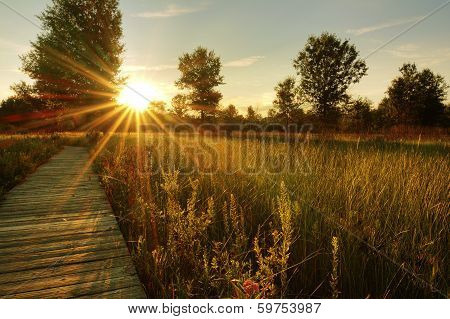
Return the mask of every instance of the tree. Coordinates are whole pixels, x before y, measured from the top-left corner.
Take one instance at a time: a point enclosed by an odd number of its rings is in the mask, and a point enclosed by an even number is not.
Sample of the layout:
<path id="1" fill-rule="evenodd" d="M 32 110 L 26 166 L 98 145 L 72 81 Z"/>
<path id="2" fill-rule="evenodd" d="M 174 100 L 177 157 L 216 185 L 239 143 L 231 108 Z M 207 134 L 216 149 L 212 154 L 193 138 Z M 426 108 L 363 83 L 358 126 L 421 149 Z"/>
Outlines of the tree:
<path id="1" fill-rule="evenodd" d="M 229 106 L 224 109 L 221 113 L 222 121 L 225 123 L 235 123 L 243 120 L 243 118 L 239 113 L 236 107 L 232 104 L 229 105 Z"/>
<path id="2" fill-rule="evenodd" d="M 162 101 L 151 101 L 149 104 L 151 110 L 161 113 L 164 113 L 166 109 L 166 102 Z"/>
<path id="3" fill-rule="evenodd" d="M 302 112 L 300 108 L 301 104 L 299 100 L 298 91 L 294 77 L 289 77 L 282 81 L 279 82 L 275 88 L 276 93 L 276 97 L 273 103 L 275 108 L 277 112 L 277 117 L 281 119 L 287 125 L 293 123 L 295 118 Z"/>
<path id="4" fill-rule="evenodd" d="M 240 129 L 240 125 L 243 121 L 243 116 L 239 114 L 239 113 L 236 107 L 232 104 L 229 105 L 224 109 L 220 112 L 220 116 L 221 126 L 222 130 L 226 132 L 227 136 L 231 136 L 232 132 L 236 130 Z"/>
<path id="5" fill-rule="evenodd" d="M 433 125 L 438 123 L 443 118 L 445 111 L 445 101 L 448 87 L 443 77 L 434 73 L 429 69 L 418 71 L 416 64 L 406 63 L 399 70 L 401 75 L 393 80 L 386 93 L 387 95 L 380 104 L 379 108 L 389 117 L 393 119 L 395 124 L 418 125 Z"/>
<path id="6" fill-rule="evenodd" d="M 171 112 L 181 118 L 185 117 L 188 113 L 189 111 L 189 107 L 186 96 L 181 94 L 178 94 L 172 98 L 172 110 Z"/>
<path id="7" fill-rule="evenodd" d="M 85 105 L 98 102 L 111 101 L 115 96 L 118 85 L 123 84 L 123 79 L 119 75 L 120 68 L 122 61 L 121 56 L 125 48 L 121 42 L 122 34 L 122 17 L 119 7 L 118 0 L 99 0 L 95 1 L 77 0 L 54 0 L 39 17 L 42 23 L 43 32 L 38 36 L 36 41 L 31 43 L 32 50 L 22 57 L 22 69 L 34 82 L 33 89 L 39 96 L 60 107 L 65 106 Z"/>
<path id="8" fill-rule="evenodd" d="M 301 76 L 300 87 L 302 94 L 302 98 L 307 102 L 311 103 L 316 114 L 323 120 L 331 123 L 337 119 L 336 114 L 338 114 L 338 104 L 348 98 L 347 89 L 351 84 L 359 82 L 362 76 L 366 75 L 367 69 L 365 61 L 358 58 L 359 54 L 354 45 L 351 45 L 348 40 L 342 41 L 334 34 L 324 32 L 318 37 L 314 36 L 310 36 L 304 48 L 294 60 L 294 67 L 297 71 L 297 74 Z"/>
<path id="9" fill-rule="evenodd" d="M 250 123 L 257 123 L 261 121 L 262 120 L 262 116 L 251 106 L 250 105 L 247 109 L 247 113 L 245 117 L 246 121 Z"/>
<path id="10" fill-rule="evenodd" d="M 44 101 L 34 94 L 33 87 L 29 85 L 23 81 L 19 81 L 21 82 L 11 85 L 11 89 L 14 93 L 14 95 L 4 100 L 0 105 L 0 114 L 12 114 L 27 113 L 41 110 L 44 106 Z"/>
<path id="11" fill-rule="evenodd" d="M 344 107 L 345 118 L 347 122 L 348 127 L 355 131 L 360 131 L 365 129 L 365 130 L 369 129 L 371 124 L 372 118 L 371 107 L 372 109 L 372 103 L 369 99 L 358 97 L 360 98 L 350 100 Z"/>
<path id="12" fill-rule="evenodd" d="M 183 90 L 188 90 L 186 97 L 187 104 L 191 105 L 192 109 L 199 112 L 202 120 L 204 120 L 205 115 L 213 115 L 222 97 L 221 93 L 214 88 L 224 83 L 221 73 L 221 64 L 220 57 L 217 57 L 214 51 L 209 51 L 205 48 L 199 46 L 192 54 L 186 53 L 179 58 L 179 63 L 178 68 L 181 73 L 181 77 L 174 83 L 177 87 Z"/>

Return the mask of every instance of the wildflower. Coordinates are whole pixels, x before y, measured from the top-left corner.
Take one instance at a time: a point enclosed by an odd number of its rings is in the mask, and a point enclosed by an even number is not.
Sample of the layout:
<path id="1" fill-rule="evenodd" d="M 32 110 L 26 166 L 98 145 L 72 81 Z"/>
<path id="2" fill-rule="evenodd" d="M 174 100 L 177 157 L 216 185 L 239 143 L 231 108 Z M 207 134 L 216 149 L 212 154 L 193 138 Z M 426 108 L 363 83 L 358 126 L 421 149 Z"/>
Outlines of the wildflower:
<path id="1" fill-rule="evenodd" d="M 244 281 L 243 286 L 246 296 L 246 297 L 250 297 L 254 295 L 259 292 L 259 284 L 249 279 L 248 279 Z"/>

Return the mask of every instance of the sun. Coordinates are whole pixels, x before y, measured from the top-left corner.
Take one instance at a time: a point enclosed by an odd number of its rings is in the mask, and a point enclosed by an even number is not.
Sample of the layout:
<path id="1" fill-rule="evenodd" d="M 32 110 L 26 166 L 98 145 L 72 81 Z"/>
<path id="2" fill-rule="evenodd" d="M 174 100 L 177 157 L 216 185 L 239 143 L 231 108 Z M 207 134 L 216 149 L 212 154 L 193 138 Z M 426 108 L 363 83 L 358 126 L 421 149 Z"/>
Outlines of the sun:
<path id="1" fill-rule="evenodd" d="M 122 89 L 117 98 L 117 102 L 128 107 L 137 112 L 142 112 L 146 111 L 149 107 L 149 103 L 158 99 L 159 95 L 158 91 L 149 83 L 141 82 L 137 82 L 128 84 Z"/>

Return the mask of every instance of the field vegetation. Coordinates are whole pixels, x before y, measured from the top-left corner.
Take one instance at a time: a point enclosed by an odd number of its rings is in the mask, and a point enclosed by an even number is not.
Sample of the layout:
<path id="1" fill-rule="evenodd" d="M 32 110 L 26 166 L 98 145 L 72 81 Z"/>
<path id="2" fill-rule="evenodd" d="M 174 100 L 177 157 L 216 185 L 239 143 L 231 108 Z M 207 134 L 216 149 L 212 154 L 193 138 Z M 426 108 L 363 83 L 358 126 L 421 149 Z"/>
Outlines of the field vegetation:
<path id="1" fill-rule="evenodd" d="M 62 140 L 57 136 L 50 137 L 28 136 L 0 136 L 0 196 L 23 180 L 27 174 L 32 173 L 37 167 L 45 162 L 62 148 Z"/>
<path id="2" fill-rule="evenodd" d="M 163 134 L 131 135 L 111 138 L 96 162 L 96 166 L 130 248 L 133 252 L 140 275 L 150 297 L 345 297 L 349 298 L 446 297 L 447 285 L 448 218 L 449 178 L 448 145 L 444 143 L 420 142 L 387 142 L 379 140 L 285 140 L 280 137 L 229 138 Z"/>

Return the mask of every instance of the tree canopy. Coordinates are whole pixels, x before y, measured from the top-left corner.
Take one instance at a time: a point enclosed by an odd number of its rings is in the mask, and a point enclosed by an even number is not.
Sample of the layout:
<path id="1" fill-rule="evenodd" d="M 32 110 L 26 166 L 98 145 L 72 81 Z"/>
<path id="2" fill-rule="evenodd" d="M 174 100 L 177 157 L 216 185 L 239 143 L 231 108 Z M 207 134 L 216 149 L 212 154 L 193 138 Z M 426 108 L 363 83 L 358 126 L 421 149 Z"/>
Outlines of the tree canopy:
<path id="1" fill-rule="evenodd" d="M 38 35 L 37 40 L 31 43 L 32 49 L 22 57 L 22 69 L 34 82 L 33 88 L 36 94 L 47 101 L 47 105 L 54 106 L 81 105 L 114 99 L 118 87 L 123 81 L 119 74 L 124 48 L 122 41 L 122 16 L 118 6 L 118 0 L 99 0 L 95 1 L 77 0 L 54 0 L 39 17 L 42 24 L 42 33 Z"/>
<path id="2" fill-rule="evenodd" d="M 401 75 L 394 79 L 386 92 L 386 96 L 380 104 L 380 109 L 397 124 L 422 125 L 432 125 L 437 123 L 443 117 L 445 110 L 445 102 L 448 86 L 442 76 L 435 74 L 429 69 L 418 70 L 416 64 L 406 63 L 399 70 Z"/>
<path id="3" fill-rule="evenodd" d="M 221 74 L 221 62 L 220 57 L 216 56 L 215 52 L 202 47 L 198 47 L 191 53 L 184 53 L 179 59 L 179 63 L 178 68 L 181 73 L 180 77 L 175 83 L 178 88 L 189 92 L 185 95 L 187 104 L 191 105 L 192 109 L 199 112 L 203 120 L 206 115 L 210 115 L 214 113 L 223 95 L 215 88 L 223 83 L 224 78 Z"/>
<path id="4" fill-rule="evenodd" d="M 253 123 L 257 123 L 261 121 L 262 120 L 262 116 L 252 107 L 254 106 L 248 106 L 247 111 L 245 118 L 248 122 Z"/>
<path id="5" fill-rule="evenodd" d="M 300 108 L 301 104 L 299 98 L 299 94 L 295 79 L 293 77 L 289 77 L 284 80 L 278 83 L 275 89 L 276 93 L 276 97 L 273 103 L 275 107 L 276 111 L 276 116 L 284 121 L 284 123 L 289 124 L 293 122 L 294 118 L 296 118 L 301 110 Z"/>
<path id="6" fill-rule="evenodd" d="M 336 35 L 324 32 L 319 36 L 310 36 L 304 48 L 294 60 L 294 66 L 300 76 L 300 87 L 304 101 L 312 104 L 314 110 L 323 120 L 332 121 L 339 103 L 348 98 L 347 91 L 348 87 L 353 83 L 357 83 L 367 72 L 367 67 L 365 61 L 359 58 L 359 54 L 354 45 L 350 44 L 348 40 L 341 41 Z"/>

